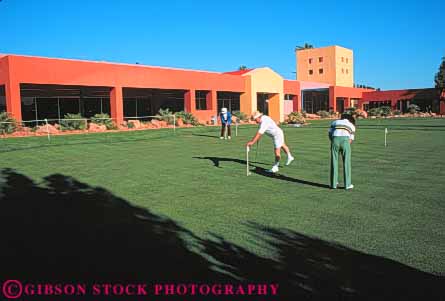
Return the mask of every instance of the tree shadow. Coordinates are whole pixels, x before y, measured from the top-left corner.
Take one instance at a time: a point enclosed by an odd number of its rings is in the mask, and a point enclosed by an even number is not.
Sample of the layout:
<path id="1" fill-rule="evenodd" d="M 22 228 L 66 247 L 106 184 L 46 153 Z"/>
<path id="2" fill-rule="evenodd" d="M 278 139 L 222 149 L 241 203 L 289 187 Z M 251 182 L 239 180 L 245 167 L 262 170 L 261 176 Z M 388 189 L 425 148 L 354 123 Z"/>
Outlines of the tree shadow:
<path id="1" fill-rule="evenodd" d="M 265 283 L 279 283 L 280 289 L 280 297 L 292 296 L 297 300 L 400 300 L 406 298 L 416 300 L 444 300 L 445 296 L 442 286 L 445 282 L 445 278 L 417 270 L 389 259 L 356 251 L 336 243 L 329 242 L 288 230 L 269 227 L 250 222 L 246 224 L 249 237 L 254 237 L 256 241 L 261 241 L 276 254 L 272 259 L 252 254 L 249 250 L 231 243 L 219 236 L 214 235 L 212 240 L 202 241 L 206 252 L 215 258 L 226 272 L 238 279 L 248 279 L 254 282 Z"/>
<path id="2" fill-rule="evenodd" d="M 401 296 L 423 300 L 438 300 L 437 296 L 444 297 L 442 287 L 444 279 L 381 257 L 369 255 L 335 244 L 288 230 L 267 227 L 252 222 L 238 227 L 247 229 L 246 236 L 265 246 L 274 256 L 270 258 L 260 256 L 217 235 L 213 235 L 211 239 L 200 238 L 171 219 L 154 214 L 144 208 L 138 207 L 100 187 L 92 187 L 73 178 L 58 174 L 46 177 L 39 185 L 29 178 L 10 169 L 0 170 L 0 236 L 2 240 L 0 251 L 0 282 L 7 279 L 18 279 L 39 283 L 60 281 L 72 283 L 95 282 L 125 283 L 129 282 L 158 283 L 223 283 L 237 285 L 279 283 L 279 299 L 272 296 L 238 296 L 216 296 L 210 297 L 188 296 L 177 298 L 169 296 L 167 300 L 279 300 L 292 295 L 293 300 L 399 300 Z M 71 300 L 94 300 L 91 296 L 82 296 Z M 145 296 L 151 300 L 166 300 L 157 296 Z M 57 300 L 68 300 L 62 297 Z"/>
<path id="3" fill-rule="evenodd" d="M 102 188 L 89 186 L 72 178 L 57 174 L 46 177 L 42 185 L 38 185 L 28 178 L 11 170 L 3 170 L 0 176 L 1 185 L 0 206 L 0 234 L 4 247 L 0 248 L 1 259 L 0 263 L 2 276 L 14 279 L 57 280 L 142 280 L 171 281 L 184 280 L 184 274 L 192 281 L 203 281 L 209 279 L 222 279 L 221 275 L 212 271 L 211 266 L 207 260 L 187 247 L 186 239 L 191 238 L 192 234 L 168 218 L 158 216 L 143 208 L 137 207 Z"/>
<path id="4" fill-rule="evenodd" d="M 249 166 L 255 168 L 250 171 L 259 175 L 279 180 L 296 183 L 306 185 L 330 189 L 329 185 L 298 179 L 289 177 L 279 173 L 276 174 L 268 172 L 267 169 L 261 167 L 253 164 L 267 164 L 265 163 L 255 161 L 251 162 L 249 160 Z M 247 164 L 247 161 L 245 160 L 235 158 L 231 158 L 211 157 L 192 157 L 198 159 L 206 159 L 212 161 L 215 167 L 220 168 L 220 162 L 233 162 L 245 165 Z"/>

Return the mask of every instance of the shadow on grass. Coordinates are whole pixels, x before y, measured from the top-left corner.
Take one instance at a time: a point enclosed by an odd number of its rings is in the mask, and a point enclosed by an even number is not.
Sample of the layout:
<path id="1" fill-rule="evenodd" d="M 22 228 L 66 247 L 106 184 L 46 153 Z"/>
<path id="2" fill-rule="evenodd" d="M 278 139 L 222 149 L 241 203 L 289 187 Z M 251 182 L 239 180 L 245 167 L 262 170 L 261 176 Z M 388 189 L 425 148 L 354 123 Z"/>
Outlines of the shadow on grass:
<path id="1" fill-rule="evenodd" d="M 220 162 L 232 162 L 239 163 L 245 165 L 248 163 L 244 160 L 237 159 L 231 158 L 213 157 L 192 157 L 195 159 L 203 159 L 212 161 L 215 167 L 220 168 Z M 254 161 L 249 161 L 249 164 L 253 163 L 260 164 L 265 164 L 267 163 Z"/>
<path id="2" fill-rule="evenodd" d="M 216 133 L 216 135 L 201 134 L 199 133 L 193 133 L 192 136 L 195 136 L 208 137 L 216 139 L 220 139 L 220 137 L 218 133 Z"/>
<path id="3" fill-rule="evenodd" d="M 205 251 L 219 261 L 233 275 L 241 279 L 249 279 L 255 282 L 270 281 L 275 281 L 279 283 L 282 296 L 298 297 L 293 300 L 400 300 L 406 298 L 412 300 L 444 300 L 445 294 L 441 286 L 445 282 L 445 278 L 426 273 L 388 259 L 359 252 L 335 243 L 325 241 L 285 229 L 267 227 L 254 223 L 247 223 L 248 236 L 253 237 L 255 241 L 263 242 L 268 248 L 276 252 L 275 259 L 266 258 L 254 255 L 244 248 L 232 244 L 216 234 L 212 242 L 204 241 Z"/>
<path id="4" fill-rule="evenodd" d="M 262 176 L 268 177 L 279 180 L 296 183 L 300 184 L 313 186 L 323 188 L 330 188 L 329 185 L 298 179 L 289 177 L 284 175 L 280 173 L 274 174 L 267 171 L 267 169 L 261 167 L 253 164 L 265 164 L 267 163 L 258 162 L 252 161 L 254 162 L 249 162 L 249 166 L 255 169 L 251 169 L 251 172 L 255 173 Z M 209 157 L 192 157 L 198 159 L 206 159 L 212 161 L 215 167 L 220 168 L 220 162 L 233 162 L 245 165 L 247 164 L 246 160 L 237 159 L 233 158 Z"/>
<path id="5" fill-rule="evenodd" d="M 46 177 L 41 185 L 37 185 L 30 179 L 11 170 L 3 170 L 1 175 L 0 230 L 2 241 L 5 245 L 1 249 L 1 273 L 8 278 L 62 280 L 82 279 L 87 280 L 147 280 L 172 281 L 183 279 L 185 270 L 189 278 L 195 280 L 218 279 L 218 274 L 211 271 L 207 261 L 187 248 L 185 240 L 191 233 L 169 219 L 155 215 L 146 209 L 134 206 L 127 201 L 114 195 L 103 188 L 89 186 L 72 178 L 57 174 Z"/>
<path id="6" fill-rule="evenodd" d="M 177 283 L 231 283 L 237 285 L 252 283 L 279 283 L 279 300 L 286 296 L 299 297 L 293 300 L 397 300 L 402 296 L 424 300 L 433 300 L 442 293 L 443 278 L 428 274 L 387 259 L 369 255 L 331 243 L 284 229 L 269 228 L 253 223 L 246 224 L 247 235 L 256 241 L 261 242 L 275 254 L 274 258 L 262 257 L 244 248 L 215 235 L 210 239 L 201 239 L 171 219 L 153 214 L 147 209 L 138 207 L 102 188 L 89 186 L 72 178 L 57 174 L 46 177 L 39 185 L 24 175 L 9 169 L 0 172 L 0 232 L 2 243 L 0 250 L 0 283 L 7 279 L 18 279 L 29 281 L 66 281 L 72 283 L 112 281 L 116 283 L 139 281 L 148 284 L 163 282 Z M 241 300 L 278 300 L 272 297 L 262 298 L 254 295 Z M 180 299 L 203 300 L 195 296 L 187 296 Z M 69 300 L 93 300 L 83 296 Z M 219 300 L 228 299 L 216 296 L 205 300 Z M 159 297 L 150 296 L 151 300 L 166 300 Z M 167 300 L 179 300 L 169 296 Z M 240 300 L 231 296 L 229 300 Z"/>

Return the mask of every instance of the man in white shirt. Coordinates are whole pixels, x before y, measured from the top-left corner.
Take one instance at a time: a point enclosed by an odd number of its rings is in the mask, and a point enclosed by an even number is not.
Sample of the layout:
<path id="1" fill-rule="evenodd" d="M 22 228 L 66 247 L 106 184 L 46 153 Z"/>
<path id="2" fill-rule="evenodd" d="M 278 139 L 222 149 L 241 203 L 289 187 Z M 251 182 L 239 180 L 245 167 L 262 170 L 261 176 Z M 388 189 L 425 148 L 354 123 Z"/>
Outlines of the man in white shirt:
<path id="1" fill-rule="evenodd" d="M 275 151 L 275 163 L 269 171 L 270 172 L 275 173 L 279 171 L 279 165 L 281 157 L 281 147 L 287 155 L 287 160 L 286 165 L 290 165 L 294 158 L 291 153 L 290 150 L 284 141 L 284 134 L 281 128 L 278 127 L 274 120 L 267 116 L 257 111 L 252 114 L 252 118 L 256 123 L 260 125 L 259 129 L 257 133 L 252 140 L 247 143 L 247 147 L 250 147 L 257 142 L 261 138 L 263 134 L 270 136 L 273 140 Z"/>
<path id="2" fill-rule="evenodd" d="M 343 160 L 343 164 L 345 188 L 348 190 L 354 187 L 351 182 L 351 145 L 355 137 L 355 120 L 353 116 L 348 114 L 342 114 L 341 119 L 332 122 L 329 131 L 329 138 L 331 142 L 331 157 L 330 180 L 330 186 L 333 190 L 337 188 L 338 180 L 338 165 L 339 153 L 341 153 Z"/>

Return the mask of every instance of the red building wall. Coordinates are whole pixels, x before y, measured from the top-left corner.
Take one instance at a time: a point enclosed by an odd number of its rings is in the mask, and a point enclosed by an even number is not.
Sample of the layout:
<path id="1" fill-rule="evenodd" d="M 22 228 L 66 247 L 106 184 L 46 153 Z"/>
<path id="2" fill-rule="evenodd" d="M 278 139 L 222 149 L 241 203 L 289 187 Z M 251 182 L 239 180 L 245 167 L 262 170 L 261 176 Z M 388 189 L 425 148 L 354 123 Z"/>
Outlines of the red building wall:
<path id="1" fill-rule="evenodd" d="M 344 108 L 346 108 L 350 106 L 350 100 L 353 99 L 359 99 L 359 104 L 363 94 L 370 91 L 370 89 L 359 88 L 347 87 L 334 86 L 330 86 L 329 89 L 329 107 L 333 109 L 333 111 L 337 112 L 338 111 L 337 104 L 337 98 L 343 98 L 344 104 Z"/>
<path id="2" fill-rule="evenodd" d="M 209 119 L 216 109 L 216 105 L 208 104 L 213 109 L 202 112 L 196 110 L 194 104 L 194 91 L 199 90 L 213 91 L 213 96 L 217 91 L 244 92 L 245 83 L 243 77 L 234 75 L 211 72 L 122 64 L 115 64 L 103 62 L 94 62 L 60 59 L 9 55 L 0 58 L 0 84 L 4 84 L 6 89 L 7 108 L 17 120 L 21 119 L 20 83 L 37 84 L 77 85 L 82 86 L 104 86 L 113 88 L 110 96 L 112 117 L 118 120 L 123 120 L 122 107 L 122 87 L 139 88 L 182 89 L 191 92 L 185 100 L 185 107 L 191 112 L 198 115 L 203 119 Z M 217 100 L 209 99 L 214 102 Z"/>
<path id="3" fill-rule="evenodd" d="M 301 90 L 300 83 L 299 81 L 291 80 L 284 80 L 284 86 L 283 93 L 285 94 L 289 94 L 294 95 L 293 100 L 293 111 L 301 111 L 301 99 L 300 101 L 301 95 Z"/>
<path id="4" fill-rule="evenodd" d="M 428 88 L 426 89 L 412 89 L 398 90 L 380 91 L 364 92 L 362 98 L 359 103 L 360 106 L 371 101 L 391 101 L 391 108 L 396 109 L 397 104 L 398 100 L 404 100 L 425 99 L 438 99 L 439 95 L 437 89 L 433 88 Z"/>

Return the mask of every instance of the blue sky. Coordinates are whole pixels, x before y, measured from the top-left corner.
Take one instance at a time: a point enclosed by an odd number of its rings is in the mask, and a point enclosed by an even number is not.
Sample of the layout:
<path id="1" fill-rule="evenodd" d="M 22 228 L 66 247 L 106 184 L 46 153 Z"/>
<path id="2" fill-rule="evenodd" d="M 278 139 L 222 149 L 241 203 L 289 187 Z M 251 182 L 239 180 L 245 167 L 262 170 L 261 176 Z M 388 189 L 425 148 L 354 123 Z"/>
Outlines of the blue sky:
<path id="1" fill-rule="evenodd" d="M 394 89 L 432 87 L 434 76 L 445 53 L 445 1 L 434 0 L 414 1 L 333 1 L 260 1 L 244 0 L 204 1 L 135 1 L 51 0 L 45 1 L 23 0 L 0 0 L 0 53 L 6 53 L 30 55 L 141 64 L 215 71 L 229 71 L 237 69 L 241 65 L 256 67 L 268 66 L 288 79 L 295 79 L 295 62 L 294 47 L 308 42 L 317 47 L 337 45 L 353 49 L 355 61 L 355 82 L 385 89 Z"/>

